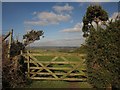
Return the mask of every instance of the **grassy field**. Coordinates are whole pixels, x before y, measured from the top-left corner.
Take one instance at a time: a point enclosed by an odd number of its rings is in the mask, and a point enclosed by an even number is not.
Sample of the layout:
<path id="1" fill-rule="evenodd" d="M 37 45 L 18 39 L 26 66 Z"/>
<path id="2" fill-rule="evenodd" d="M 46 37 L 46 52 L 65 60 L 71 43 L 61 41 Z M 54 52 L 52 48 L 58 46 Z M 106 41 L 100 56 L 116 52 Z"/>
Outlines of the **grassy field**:
<path id="1" fill-rule="evenodd" d="M 45 81 L 33 81 L 31 85 L 27 86 L 30 88 L 92 88 L 92 86 L 86 82 L 75 82 L 61 81 L 47 81 L 43 80 Z"/>
<path id="2" fill-rule="evenodd" d="M 92 87 L 89 83 L 85 82 L 77 82 L 73 81 L 75 82 L 71 81 L 73 82 L 67 81 L 53 81 L 39 80 L 41 81 L 37 80 L 32 80 L 32 83 L 28 86 L 26 87 L 33 88 L 92 88 Z M 79 56 L 75 54 L 77 53 L 71 53 L 71 55 L 67 56 L 63 56 L 70 61 L 80 61 L 81 63 L 80 69 L 85 69 L 86 67 L 85 62 L 84 64 L 84 59 L 83 59 Z M 32 50 L 31 53 L 44 54 L 56 54 L 54 55 L 61 54 L 62 55 L 63 53 L 63 55 L 67 54 L 67 53 L 56 51 L 58 50 L 54 51 L 56 50 L 52 51 L 42 50 L 38 49 L 40 50 Z M 36 59 L 40 61 L 49 61 L 55 56 L 35 56 Z M 57 61 L 65 61 L 61 59 L 62 58 L 60 57 L 55 60 Z M 54 66 L 57 67 L 59 67 L 59 65 Z M 64 64 L 63 66 L 65 66 Z"/>
<path id="3" fill-rule="evenodd" d="M 77 61 L 81 62 L 80 70 L 81 68 L 84 69 L 86 68 L 86 66 L 83 59 L 82 59 L 78 56 L 64 56 L 67 60 L 72 61 Z M 35 58 L 39 61 L 51 61 L 52 58 L 54 58 L 54 56 L 35 56 Z M 54 61 L 65 61 L 60 57 L 59 57 Z M 63 67 L 67 66 L 66 67 L 70 65 L 52 65 L 58 67 L 65 66 Z"/>

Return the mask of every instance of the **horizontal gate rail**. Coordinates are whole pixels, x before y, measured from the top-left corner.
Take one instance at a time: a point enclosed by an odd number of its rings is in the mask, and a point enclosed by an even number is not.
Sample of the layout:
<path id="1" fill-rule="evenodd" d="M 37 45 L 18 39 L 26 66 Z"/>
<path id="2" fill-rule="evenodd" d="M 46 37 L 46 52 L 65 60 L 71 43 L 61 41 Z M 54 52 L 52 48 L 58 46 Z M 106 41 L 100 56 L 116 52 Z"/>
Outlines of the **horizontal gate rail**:
<path id="1" fill-rule="evenodd" d="M 47 67 L 48 69 L 53 70 L 71 70 L 71 68 L 65 67 Z M 30 67 L 30 69 L 45 69 L 42 67 Z"/>
<path id="2" fill-rule="evenodd" d="M 30 74 L 34 74 L 43 75 L 51 75 L 51 73 L 41 72 L 38 73 L 34 72 L 30 72 Z M 85 77 L 85 74 L 77 73 L 70 73 L 69 76 L 81 76 Z M 56 75 L 65 75 L 67 73 L 53 73 Z"/>
<path id="3" fill-rule="evenodd" d="M 83 57 L 87 55 L 85 54 L 68 54 L 64 53 L 60 54 L 39 54 L 29 53 L 33 56 L 82 56 L 80 57 L 84 56 Z"/>
<path id="4" fill-rule="evenodd" d="M 69 81 L 82 81 L 83 82 L 88 81 L 84 78 L 66 78 L 62 79 L 62 80 Z M 46 78 L 36 77 L 32 77 L 29 79 L 38 80 L 61 80 L 60 78 L 56 79 L 57 78 Z"/>
<path id="5" fill-rule="evenodd" d="M 51 61 L 53 62 L 47 61 L 39 61 L 40 63 L 47 64 L 78 64 L 80 62 L 68 61 L 70 62 L 62 61 Z M 34 63 L 34 61 L 30 61 L 30 63 Z M 25 61 L 25 63 L 28 63 L 28 61 Z"/>

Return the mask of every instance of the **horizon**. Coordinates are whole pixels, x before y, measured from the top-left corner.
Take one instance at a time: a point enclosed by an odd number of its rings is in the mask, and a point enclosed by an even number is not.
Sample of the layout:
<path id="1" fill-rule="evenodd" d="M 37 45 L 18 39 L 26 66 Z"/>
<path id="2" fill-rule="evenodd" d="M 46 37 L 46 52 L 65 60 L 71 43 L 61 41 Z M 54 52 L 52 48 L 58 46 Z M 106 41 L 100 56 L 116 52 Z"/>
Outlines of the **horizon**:
<path id="1" fill-rule="evenodd" d="M 29 47 L 32 48 L 47 48 L 51 47 L 56 48 L 65 48 L 63 47 L 67 48 L 65 47 L 72 48 L 76 48 L 81 46 L 27 46 L 28 49 Z"/>

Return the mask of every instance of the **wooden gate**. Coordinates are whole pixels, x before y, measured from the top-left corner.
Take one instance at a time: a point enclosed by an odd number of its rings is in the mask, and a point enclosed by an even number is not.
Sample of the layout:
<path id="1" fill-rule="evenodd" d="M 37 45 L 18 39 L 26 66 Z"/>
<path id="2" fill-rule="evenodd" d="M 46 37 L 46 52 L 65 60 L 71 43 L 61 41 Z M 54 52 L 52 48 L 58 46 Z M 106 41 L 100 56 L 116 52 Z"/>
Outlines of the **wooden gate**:
<path id="1" fill-rule="evenodd" d="M 39 80 L 60 80 L 75 81 L 86 81 L 87 78 L 85 74 L 85 69 L 81 69 L 80 67 L 82 64 L 81 62 L 77 61 L 70 61 L 66 58 L 64 58 L 66 57 L 61 55 L 53 56 L 54 57 L 50 60 L 52 61 L 44 61 L 36 59 L 34 56 L 43 56 L 43 55 L 39 54 L 32 54 L 28 53 L 25 55 L 24 53 L 24 57 L 28 58 L 27 59 L 27 61 L 25 61 L 27 64 L 27 74 L 30 79 Z M 61 58 L 62 61 L 57 61 L 58 58 Z M 46 54 L 47 55 L 44 55 L 45 56 L 50 56 Z"/>

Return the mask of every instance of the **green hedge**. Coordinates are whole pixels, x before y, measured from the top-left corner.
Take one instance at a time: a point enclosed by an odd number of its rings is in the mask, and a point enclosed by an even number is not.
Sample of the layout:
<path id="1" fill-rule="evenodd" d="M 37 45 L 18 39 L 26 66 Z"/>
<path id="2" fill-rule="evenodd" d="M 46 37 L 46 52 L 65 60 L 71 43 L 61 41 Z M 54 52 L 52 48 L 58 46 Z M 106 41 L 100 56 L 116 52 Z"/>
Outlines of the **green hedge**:
<path id="1" fill-rule="evenodd" d="M 91 30 L 90 35 L 87 39 L 86 41 L 87 51 L 87 56 L 86 60 L 87 60 L 88 81 L 96 87 L 99 88 L 108 87 L 110 84 L 115 87 L 120 88 L 120 20 L 117 20 L 117 21 L 110 23 L 110 25 L 104 29 L 103 29 L 99 27 L 99 30 Z"/>

